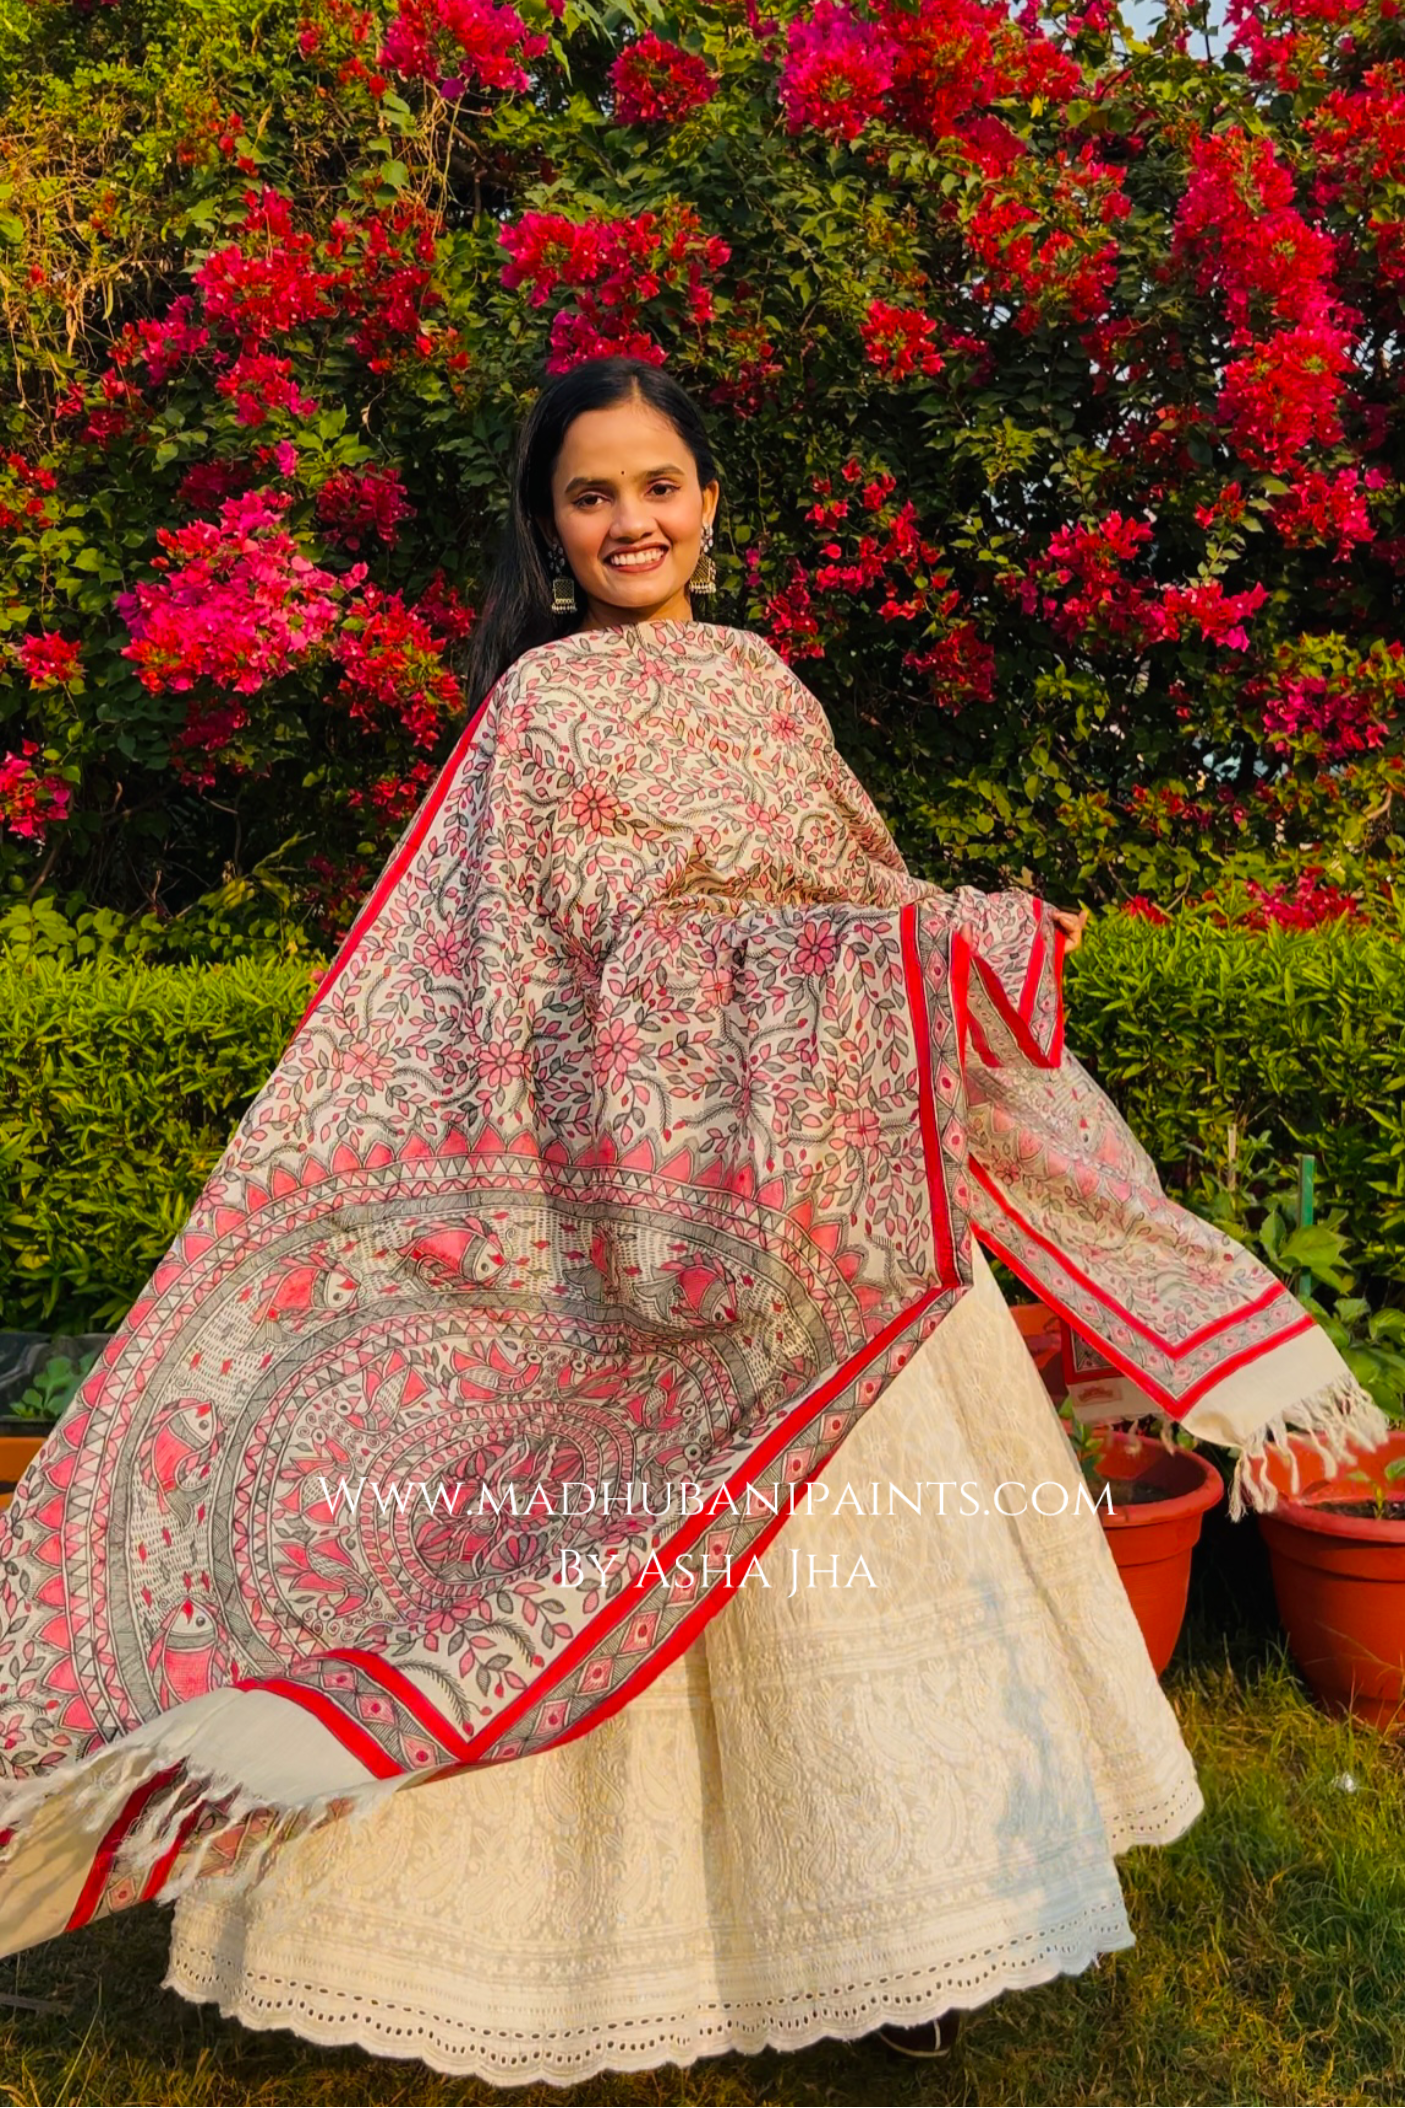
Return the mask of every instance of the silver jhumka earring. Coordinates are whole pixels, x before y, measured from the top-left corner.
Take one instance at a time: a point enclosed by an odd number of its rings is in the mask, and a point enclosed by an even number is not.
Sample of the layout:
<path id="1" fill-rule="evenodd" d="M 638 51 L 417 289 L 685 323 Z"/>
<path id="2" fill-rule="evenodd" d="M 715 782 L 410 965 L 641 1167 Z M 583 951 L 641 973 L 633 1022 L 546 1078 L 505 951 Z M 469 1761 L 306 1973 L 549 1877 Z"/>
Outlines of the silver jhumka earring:
<path id="1" fill-rule="evenodd" d="M 710 553 L 714 539 L 712 526 L 710 522 L 703 527 L 700 558 L 689 581 L 689 593 L 696 595 L 706 595 L 716 591 L 717 579 L 715 562 Z"/>
<path id="2" fill-rule="evenodd" d="M 564 545 L 558 540 L 551 543 L 552 557 L 552 577 L 553 587 L 551 609 L 553 614 L 561 615 L 579 612 L 576 594 L 576 581 L 565 561 Z"/>

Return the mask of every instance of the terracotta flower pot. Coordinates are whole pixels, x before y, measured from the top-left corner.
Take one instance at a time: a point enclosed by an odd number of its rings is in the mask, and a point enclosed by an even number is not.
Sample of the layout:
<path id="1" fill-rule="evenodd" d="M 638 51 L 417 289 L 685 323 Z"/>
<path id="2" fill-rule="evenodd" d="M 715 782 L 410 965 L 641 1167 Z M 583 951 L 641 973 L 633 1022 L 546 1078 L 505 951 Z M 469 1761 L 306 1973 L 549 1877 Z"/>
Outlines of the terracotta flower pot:
<path id="1" fill-rule="evenodd" d="M 52 1429 L 44 1425 L 33 1433 L 19 1434 L 0 1432 L 0 1512 L 7 1507 L 20 1478 L 32 1459 L 42 1447 Z"/>
<path id="2" fill-rule="evenodd" d="M 1209 1460 L 1191 1449 L 1166 1450 L 1157 1437 L 1138 1437 L 1111 1431 L 1102 1436 L 1096 1467 L 1113 1485 L 1113 1506 L 1098 1505 L 1106 1537 L 1141 1628 L 1155 1671 L 1160 1676 L 1171 1660 L 1186 1611 L 1193 1548 L 1200 1537 L 1203 1516 L 1224 1494 L 1219 1472 Z M 1124 1482 L 1131 1482 L 1140 1497 L 1118 1496 Z"/>
<path id="3" fill-rule="evenodd" d="M 1061 1327 L 1059 1317 L 1041 1301 L 1011 1306 L 1011 1314 L 1050 1394 L 1056 1403 L 1061 1403 L 1066 1389 L 1062 1373 Z"/>
<path id="4" fill-rule="evenodd" d="M 1385 1732 L 1405 1728 L 1405 1479 L 1385 1480 L 1384 1467 L 1405 1457 L 1405 1427 L 1345 1464 L 1325 1469 L 1321 1458 L 1298 1437 L 1291 1442 L 1299 1458 L 1300 1490 L 1290 1495 L 1287 1462 L 1275 1456 L 1268 1467 L 1281 1496 L 1277 1509 L 1258 1513 L 1258 1526 L 1268 1546 L 1279 1612 L 1293 1656 L 1317 1699 L 1329 1713 L 1351 1713 Z M 1393 1520 L 1331 1512 L 1324 1504 L 1368 1502 L 1375 1486 L 1392 1496 Z"/>

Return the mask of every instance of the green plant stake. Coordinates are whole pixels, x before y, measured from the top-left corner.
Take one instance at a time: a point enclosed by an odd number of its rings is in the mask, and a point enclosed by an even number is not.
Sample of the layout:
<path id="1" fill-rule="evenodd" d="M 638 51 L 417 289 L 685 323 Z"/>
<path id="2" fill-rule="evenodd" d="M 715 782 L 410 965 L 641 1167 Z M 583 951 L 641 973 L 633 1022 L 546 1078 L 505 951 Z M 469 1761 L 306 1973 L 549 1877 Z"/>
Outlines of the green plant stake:
<path id="1" fill-rule="evenodd" d="M 1299 1158 L 1298 1224 L 1299 1230 L 1311 1227 L 1314 1219 L 1315 1156 L 1302 1154 Z M 1312 1271 L 1305 1266 L 1299 1273 L 1297 1292 L 1300 1299 L 1311 1294 L 1313 1283 Z"/>

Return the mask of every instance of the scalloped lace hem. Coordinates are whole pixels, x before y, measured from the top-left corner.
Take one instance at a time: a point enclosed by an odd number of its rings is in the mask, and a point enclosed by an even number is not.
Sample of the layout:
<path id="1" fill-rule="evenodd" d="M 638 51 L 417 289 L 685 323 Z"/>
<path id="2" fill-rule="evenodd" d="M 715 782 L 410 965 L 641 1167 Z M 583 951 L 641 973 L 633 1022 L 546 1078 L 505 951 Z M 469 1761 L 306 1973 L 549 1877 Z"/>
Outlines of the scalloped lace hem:
<path id="1" fill-rule="evenodd" d="M 322 2046 L 354 2046 L 376 2055 L 417 2059 L 438 2072 L 503 2085 L 572 2085 L 608 2071 L 631 2072 L 733 2052 L 800 2051 L 824 2039 L 859 2040 L 888 2021 L 915 2026 L 955 2007 L 971 2010 L 1012 1989 L 1030 1988 L 1064 1974 L 1079 1974 L 1106 1953 L 1125 1950 L 1136 1943 L 1120 1901 L 1078 1909 L 1059 1923 L 979 1951 L 904 1972 L 805 1990 L 759 2003 L 710 2003 L 649 2019 L 538 2033 L 480 2026 L 427 2009 L 408 1995 L 398 2001 L 248 1970 L 187 1935 L 179 1967 L 173 1962 L 164 1986 L 195 2002 L 217 2002 L 221 2014 L 255 2030 L 285 2027 Z"/>

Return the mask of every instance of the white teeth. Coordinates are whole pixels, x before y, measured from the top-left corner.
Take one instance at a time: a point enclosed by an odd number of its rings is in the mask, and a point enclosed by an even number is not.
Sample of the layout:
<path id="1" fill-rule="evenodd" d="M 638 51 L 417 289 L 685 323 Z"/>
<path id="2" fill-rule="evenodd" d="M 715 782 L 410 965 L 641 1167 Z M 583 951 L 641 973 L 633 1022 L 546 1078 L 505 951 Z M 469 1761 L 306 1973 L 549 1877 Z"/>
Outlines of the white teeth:
<path id="1" fill-rule="evenodd" d="M 615 555 L 605 560 L 614 568 L 648 568 L 661 559 L 664 552 L 659 548 L 641 554 Z"/>

